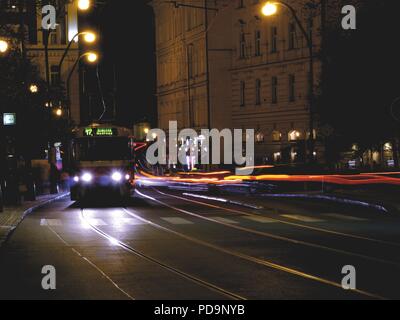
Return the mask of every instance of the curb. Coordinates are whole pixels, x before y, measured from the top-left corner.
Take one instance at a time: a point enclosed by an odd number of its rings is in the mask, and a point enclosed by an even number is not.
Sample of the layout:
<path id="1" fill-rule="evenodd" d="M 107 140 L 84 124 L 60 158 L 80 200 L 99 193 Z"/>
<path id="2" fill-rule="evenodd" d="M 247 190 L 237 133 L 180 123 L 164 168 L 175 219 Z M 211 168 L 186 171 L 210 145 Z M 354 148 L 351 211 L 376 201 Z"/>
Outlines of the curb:
<path id="1" fill-rule="evenodd" d="M 42 202 L 28 209 L 23 212 L 21 220 L 18 223 L 16 227 L 23 221 L 26 216 L 37 210 L 42 208 L 47 205 L 57 201 L 66 197 L 70 195 L 70 193 L 68 192 L 58 196 L 51 199 L 45 200 Z"/>
<path id="2" fill-rule="evenodd" d="M 308 199 L 330 201 L 345 204 L 360 206 L 370 208 L 386 214 L 394 213 L 388 205 L 382 205 L 375 203 L 352 199 L 341 197 L 317 194 L 311 195 L 313 194 L 261 194 L 258 196 L 265 198 L 277 198 Z M 183 193 L 183 195 L 194 198 L 204 199 L 213 201 L 222 202 L 235 205 L 258 210 L 265 209 L 264 207 L 242 202 L 226 199 L 227 198 L 213 197 L 189 193 Z"/>
<path id="3" fill-rule="evenodd" d="M 10 228 L 9 232 L 5 235 L 3 239 L 0 239 L 0 248 L 6 242 L 7 242 L 12 234 L 22 222 L 26 217 L 28 215 L 50 204 L 66 197 L 71 193 L 68 192 L 66 193 L 58 196 L 51 199 L 45 200 L 27 209 L 22 213 L 21 217 L 17 223 L 11 228 Z"/>
<path id="4" fill-rule="evenodd" d="M 366 207 L 382 212 L 386 214 L 393 213 L 388 206 L 376 203 L 359 200 L 342 197 L 333 195 L 311 194 L 302 194 L 260 194 L 261 197 L 268 198 L 277 198 L 308 199 L 319 200 L 330 201 L 339 203 L 359 206 Z"/>

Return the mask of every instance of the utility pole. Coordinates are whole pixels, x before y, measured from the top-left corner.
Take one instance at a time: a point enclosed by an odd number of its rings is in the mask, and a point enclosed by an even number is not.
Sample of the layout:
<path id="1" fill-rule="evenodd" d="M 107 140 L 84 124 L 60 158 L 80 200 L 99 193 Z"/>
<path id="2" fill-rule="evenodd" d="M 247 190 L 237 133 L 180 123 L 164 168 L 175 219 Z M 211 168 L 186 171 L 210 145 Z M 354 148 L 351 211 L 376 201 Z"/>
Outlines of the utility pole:
<path id="1" fill-rule="evenodd" d="M 24 158 L 25 160 L 25 180 L 27 191 L 26 200 L 32 201 L 36 201 L 36 194 L 35 187 L 32 170 L 32 155 L 28 147 L 28 150 L 25 150 Z M 25 67 L 27 63 L 27 55 L 25 41 L 25 20 L 24 9 L 26 6 L 25 0 L 19 0 L 18 4 L 19 14 L 19 36 L 20 40 L 21 56 L 23 63 L 24 68 L 22 69 L 25 74 Z"/>

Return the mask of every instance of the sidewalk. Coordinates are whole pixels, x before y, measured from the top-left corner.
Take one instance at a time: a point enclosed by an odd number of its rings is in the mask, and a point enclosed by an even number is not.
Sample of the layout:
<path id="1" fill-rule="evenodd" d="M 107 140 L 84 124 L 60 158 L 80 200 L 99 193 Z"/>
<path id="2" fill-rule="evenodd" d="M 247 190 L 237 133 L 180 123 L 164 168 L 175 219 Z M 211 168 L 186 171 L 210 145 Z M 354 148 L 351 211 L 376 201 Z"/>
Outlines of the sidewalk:
<path id="1" fill-rule="evenodd" d="M 12 231 L 21 223 L 25 216 L 42 207 L 52 202 L 60 199 L 68 195 L 70 193 L 65 192 L 54 195 L 46 195 L 38 197 L 36 201 L 30 202 L 23 202 L 21 206 L 15 207 L 5 207 L 3 212 L 0 212 L 0 247 L 4 242 Z"/>

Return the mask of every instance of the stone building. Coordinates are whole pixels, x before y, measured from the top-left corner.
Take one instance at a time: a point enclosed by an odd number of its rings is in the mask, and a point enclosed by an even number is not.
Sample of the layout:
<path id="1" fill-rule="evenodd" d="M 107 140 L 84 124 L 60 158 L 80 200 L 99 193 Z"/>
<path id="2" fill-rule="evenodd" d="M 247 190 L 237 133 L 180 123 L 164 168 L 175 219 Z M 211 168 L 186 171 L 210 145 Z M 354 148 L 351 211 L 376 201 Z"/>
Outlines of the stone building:
<path id="1" fill-rule="evenodd" d="M 306 141 L 309 136 L 310 120 L 309 97 L 309 52 L 306 40 L 289 10 L 280 6 L 276 15 L 266 18 L 261 12 L 265 1 L 249 0 L 214 1 L 178 1 L 176 5 L 162 1 L 155 0 L 151 3 L 155 11 L 157 42 L 158 103 L 159 127 L 166 130 L 169 120 L 177 120 L 181 128 L 222 128 L 254 129 L 256 138 L 256 163 L 289 163 L 306 161 Z M 305 29 L 313 37 L 315 57 L 317 57 L 320 45 L 321 10 L 304 9 L 304 1 L 289 1 L 296 11 Z M 315 59 L 314 66 L 315 81 L 316 85 L 320 68 L 319 60 Z"/>
<path id="2" fill-rule="evenodd" d="M 234 38 L 232 44 L 234 51 L 230 72 L 232 80 L 232 111 L 233 127 L 254 128 L 256 139 L 256 163 L 289 163 L 304 162 L 306 158 L 306 141 L 310 133 L 309 82 L 310 71 L 309 64 L 309 51 L 306 39 L 303 35 L 291 12 L 283 6 L 278 6 L 278 11 L 274 16 L 266 17 L 260 12 L 265 1 L 247 0 L 239 1 L 233 16 L 231 27 L 234 31 Z M 312 12 L 304 8 L 305 1 L 292 1 L 288 3 L 295 9 L 304 28 L 313 39 L 315 57 L 317 57 L 321 41 L 319 35 L 321 16 L 318 11 Z M 320 66 L 319 60 L 314 59 L 314 86 L 317 82 Z"/>

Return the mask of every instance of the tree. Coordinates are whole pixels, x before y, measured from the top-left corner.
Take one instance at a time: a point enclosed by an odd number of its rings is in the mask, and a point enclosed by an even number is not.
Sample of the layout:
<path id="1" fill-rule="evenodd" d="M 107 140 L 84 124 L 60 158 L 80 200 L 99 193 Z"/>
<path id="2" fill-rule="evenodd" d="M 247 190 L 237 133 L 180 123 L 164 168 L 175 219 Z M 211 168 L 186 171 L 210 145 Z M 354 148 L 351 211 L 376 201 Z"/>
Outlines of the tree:
<path id="1" fill-rule="evenodd" d="M 397 16 L 400 8 L 398 1 L 384 0 L 363 2 L 357 6 L 357 30 L 350 30 L 346 31 L 341 28 L 339 18 L 336 23 L 328 25 L 323 36 L 323 46 L 321 54 L 323 65 L 318 101 L 318 109 L 321 119 L 321 126 L 330 126 L 332 130 L 325 140 L 331 148 L 328 152 L 333 160 L 338 152 L 345 151 L 352 143 L 358 143 L 360 153 L 375 148 L 385 142 L 392 141 L 398 136 L 398 125 L 391 115 L 390 108 L 393 100 L 400 96 L 399 74 L 400 66 L 400 48 L 397 43 L 396 35 L 400 29 L 400 21 Z"/>
<path id="2" fill-rule="evenodd" d="M 8 1 L 0 0 L 0 37 L 7 39 L 10 45 L 10 51 L 4 56 L 0 58 L 0 104 L 2 111 L 9 111 L 17 114 L 17 132 L 13 134 L 15 139 L 13 146 L 18 157 L 24 157 L 29 172 L 31 165 L 31 159 L 43 156 L 42 152 L 47 148 L 49 138 L 60 132 L 51 128 L 61 128 L 66 126 L 60 125 L 52 125 L 50 109 L 44 106 L 50 101 L 65 101 L 65 93 L 61 86 L 50 88 L 47 81 L 41 79 L 38 70 L 27 57 L 26 42 L 28 30 L 27 25 L 30 13 L 40 15 L 42 6 L 46 4 L 59 5 L 58 17 L 65 15 L 64 7 L 68 0 L 62 1 L 17 0 L 15 9 L 10 10 Z M 6 167 L 3 163 L 5 159 L 4 151 L 5 142 L 2 141 L 0 153 L 2 169 Z M 39 88 L 38 92 L 30 92 L 30 84 L 34 84 Z M 30 185 L 34 185 L 28 182 L 28 190 Z M 2 132 L 2 139 L 5 137 Z"/>

